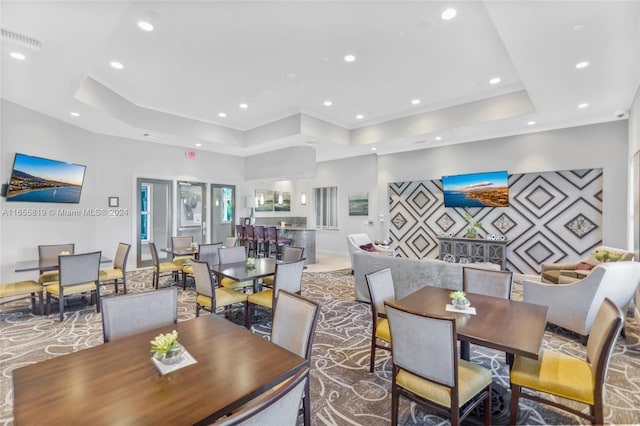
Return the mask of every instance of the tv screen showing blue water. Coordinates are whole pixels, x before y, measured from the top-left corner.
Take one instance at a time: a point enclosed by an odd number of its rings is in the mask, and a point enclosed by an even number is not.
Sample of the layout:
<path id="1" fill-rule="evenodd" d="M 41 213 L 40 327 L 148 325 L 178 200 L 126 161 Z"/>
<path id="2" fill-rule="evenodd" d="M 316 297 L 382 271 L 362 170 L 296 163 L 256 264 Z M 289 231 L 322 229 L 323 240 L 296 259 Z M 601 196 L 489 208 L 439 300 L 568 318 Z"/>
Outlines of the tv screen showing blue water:
<path id="1" fill-rule="evenodd" d="M 7 194 L 7 201 L 66 203 L 79 203 L 85 171 L 85 166 L 49 159 L 31 156 L 17 153 L 15 157 L 13 169 Z"/>
<path id="2" fill-rule="evenodd" d="M 508 182 L 508 173 L 505 171 L 491 172 L 461 175 L 447 176 L 442 176 L 442 182 L 445 207 L 509 207 Z"/>

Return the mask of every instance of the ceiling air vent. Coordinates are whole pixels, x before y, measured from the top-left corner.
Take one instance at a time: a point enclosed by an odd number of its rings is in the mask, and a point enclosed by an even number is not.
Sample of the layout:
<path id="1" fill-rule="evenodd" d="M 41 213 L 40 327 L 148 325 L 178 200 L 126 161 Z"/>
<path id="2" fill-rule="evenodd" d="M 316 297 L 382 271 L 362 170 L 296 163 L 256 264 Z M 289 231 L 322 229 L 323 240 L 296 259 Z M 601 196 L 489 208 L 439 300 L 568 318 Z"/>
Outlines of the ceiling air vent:
<path id="1" fill-rule="evenodd" d="M 1 30 L 0 28 L 2 40 L 16 44 L 21 46 L 27 48 L 38 51 L 41 49 L 42 44 L 40 41 L 18 33 L 2 28 Z"/>

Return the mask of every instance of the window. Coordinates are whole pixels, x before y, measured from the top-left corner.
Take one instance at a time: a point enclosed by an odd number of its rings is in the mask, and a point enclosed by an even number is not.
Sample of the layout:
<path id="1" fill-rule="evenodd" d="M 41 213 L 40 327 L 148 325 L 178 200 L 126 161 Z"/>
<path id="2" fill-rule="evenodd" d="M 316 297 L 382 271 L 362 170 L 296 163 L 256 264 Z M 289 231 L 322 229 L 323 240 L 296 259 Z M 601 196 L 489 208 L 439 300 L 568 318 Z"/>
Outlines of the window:
<path id="1" fill-rule="evenodd" d="M 315 204 L 315 224 L 317 228 L 324 228 L 335 229 L 338 225 L 337 221 L 338 203 L 338 187 L 324 187 L 322 188 L 313 188 Z"/>
<path id="2" fill-rule="evenodd" d="M 142 184 L 140 188 L 141 191 L 140 196 L 141 209 L 140 210 L 140 239 L 143 243 L 152 240 L 150 233 L 151 228 L 149 212 L 149 202 L 151 194 L 151 189 L 150 185 L 146 184 Z"/>

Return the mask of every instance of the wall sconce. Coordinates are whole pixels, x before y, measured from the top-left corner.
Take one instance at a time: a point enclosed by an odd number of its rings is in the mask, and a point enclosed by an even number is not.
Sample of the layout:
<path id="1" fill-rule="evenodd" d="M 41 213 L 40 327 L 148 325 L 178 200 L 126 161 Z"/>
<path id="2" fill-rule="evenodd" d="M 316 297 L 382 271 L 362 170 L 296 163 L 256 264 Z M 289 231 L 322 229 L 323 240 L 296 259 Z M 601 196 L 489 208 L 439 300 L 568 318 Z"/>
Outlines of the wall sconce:
<path id="1" fill-rule="evenodd" d="M 283 203 L 283 193 L 281 192 L 279 192 L 278 199 L 278 205 L 282 205 Z"/>
<path id="2" fill-rule="evenodd" d="M 264 195 L 264 193 L 260 193 L 259 198 L 258 204 L 260 205 L 264 205 L 265 200 Z"/>
<path id="3" fill-rule="evenodd" d="M 301 195 L 301 205 L 305 206 L 307 203 L 307 197 L 306 192 L 302 192 Z"/>

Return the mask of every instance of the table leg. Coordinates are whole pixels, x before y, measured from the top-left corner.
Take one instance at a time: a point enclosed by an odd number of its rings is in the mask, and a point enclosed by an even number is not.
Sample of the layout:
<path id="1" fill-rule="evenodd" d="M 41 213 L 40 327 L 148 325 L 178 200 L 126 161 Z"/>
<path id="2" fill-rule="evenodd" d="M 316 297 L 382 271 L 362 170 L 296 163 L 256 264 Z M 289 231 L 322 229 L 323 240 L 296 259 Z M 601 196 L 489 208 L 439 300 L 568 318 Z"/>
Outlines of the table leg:
<path id="1" fill-rule="evenodd" d="M 470 355 L 471 351 L 470 346 L 470 342 L 468 341 L 460 341 L 460 358 L 467 361 L 470 361 Z"/>

